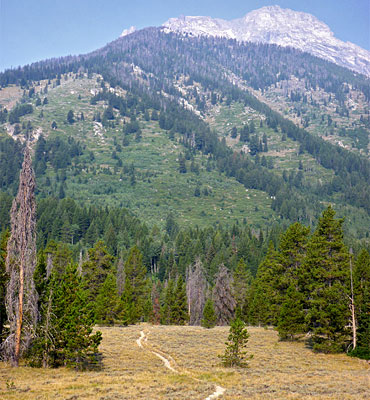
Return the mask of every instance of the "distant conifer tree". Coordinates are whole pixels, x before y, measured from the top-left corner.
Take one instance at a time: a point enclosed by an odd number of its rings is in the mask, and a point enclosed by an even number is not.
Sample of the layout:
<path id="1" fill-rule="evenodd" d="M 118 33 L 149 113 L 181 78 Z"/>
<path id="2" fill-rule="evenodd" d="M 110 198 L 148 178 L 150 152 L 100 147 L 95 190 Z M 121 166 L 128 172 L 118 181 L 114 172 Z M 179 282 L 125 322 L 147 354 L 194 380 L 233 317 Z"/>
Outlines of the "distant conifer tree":
<path id="1" fill-rule="evenodd" d="M 204 307 L 203 314 L 203 318 L 201 321 L 201 326 L 209 329 L 215 327 L 217 320 L 213 304 L 213 302 L 211 299 L 207 299 L 207 300 Z"/>

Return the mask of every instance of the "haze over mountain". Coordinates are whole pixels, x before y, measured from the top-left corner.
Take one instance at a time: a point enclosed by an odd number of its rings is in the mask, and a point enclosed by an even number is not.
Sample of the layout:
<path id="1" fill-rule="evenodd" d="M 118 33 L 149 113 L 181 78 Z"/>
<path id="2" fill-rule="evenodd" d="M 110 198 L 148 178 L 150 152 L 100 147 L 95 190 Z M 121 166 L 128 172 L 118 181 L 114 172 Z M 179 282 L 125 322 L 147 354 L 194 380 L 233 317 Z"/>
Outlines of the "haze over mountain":
<path id="1" fill-rule="evenodd" d="M 311 14 L 284 9 L 278 6 L 268 6 L 253 11 L 240 18 L 229 21 L 222 19 L 205 16 L 181 16 L 177 18 L 172 18 L 163 24 L 165 32 L 174 32 L 196 36 L 204 36 L 223 37 L 240 41 L 248 41 L 258 43 L 276 44 L 285 47 L 289 46 L 311 54 L 363 74 L 370 76 L 370 52 L 350 42 L 344 42 L 336 38 L 328 26 Z"/>

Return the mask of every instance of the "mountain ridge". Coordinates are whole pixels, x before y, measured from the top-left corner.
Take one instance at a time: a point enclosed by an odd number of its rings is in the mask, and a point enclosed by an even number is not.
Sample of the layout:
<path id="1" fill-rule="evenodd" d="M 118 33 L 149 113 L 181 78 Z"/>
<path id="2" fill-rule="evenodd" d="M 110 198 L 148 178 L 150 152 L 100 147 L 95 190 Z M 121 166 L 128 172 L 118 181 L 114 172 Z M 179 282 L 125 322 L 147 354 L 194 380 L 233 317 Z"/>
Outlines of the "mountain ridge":
<path id="1" fill-rule="evenodd" d="M 197 36 L 206 36 L 223 37 L 243 42 L 248 41 L 258 43 L 276 44 L 285 47 L 292 47 L 319 57 L 368 76 L 370 76 L 370 52 L 350 42 L 344 42 L 336 38 L 328 26 L 311 14 L 284 9 L 278 6 L 268 6 L 247 13 L 244 17 L 228 21 L 223 19 L 200 16 L 181 16 L 177 18 L 171 18 L 162 25 L 165 33 L 172 32 Z"/>

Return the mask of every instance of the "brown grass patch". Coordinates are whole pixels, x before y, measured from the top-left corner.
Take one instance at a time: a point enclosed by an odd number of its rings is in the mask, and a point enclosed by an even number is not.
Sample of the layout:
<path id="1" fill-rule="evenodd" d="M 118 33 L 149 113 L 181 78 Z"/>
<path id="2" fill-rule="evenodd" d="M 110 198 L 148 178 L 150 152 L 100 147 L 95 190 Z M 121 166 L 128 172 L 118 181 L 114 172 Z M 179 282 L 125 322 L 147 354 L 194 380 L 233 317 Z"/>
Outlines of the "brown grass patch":
<path id="1" fill-rule="evenodd" d="M 145 400 L 168 399 L 204 399 L 213 392 L 216 383 L 227 389 L 221 398 L 230 400 L 253 399 L 366 399 L 370 390 L 369 367 L 366 362 L 343 355 L 331 355 L 315 354 L 302 343 L 279 342 L 275 331 L 252 327 L 248 329 L 251 334 L 248 349 L 254 356 L 248 369 L 237 369 L 223 368 L 220 364 L 217 355 L 222 353 L 228 332 L 228 327 L 219 327 L 209 330 L 200 327 L 154 326 L 144 324 L 128 327 L 99 328 L 103 334 L 102 347 L 104 370 L 93 372 L 78 372 L 64 368 L 53 370 L 34 369 L 28 367 L 12 368 L 4 363 L 0 363 L 0 398 L 5 399 L 141 399 Z M 169 371 L 160 359 L 150 352 L 149 348 L 156 349 L 173 357 L 179 374 Z M 136 343 L 142 329 L 148 337 L 148 348 L 139 348 Z"/>

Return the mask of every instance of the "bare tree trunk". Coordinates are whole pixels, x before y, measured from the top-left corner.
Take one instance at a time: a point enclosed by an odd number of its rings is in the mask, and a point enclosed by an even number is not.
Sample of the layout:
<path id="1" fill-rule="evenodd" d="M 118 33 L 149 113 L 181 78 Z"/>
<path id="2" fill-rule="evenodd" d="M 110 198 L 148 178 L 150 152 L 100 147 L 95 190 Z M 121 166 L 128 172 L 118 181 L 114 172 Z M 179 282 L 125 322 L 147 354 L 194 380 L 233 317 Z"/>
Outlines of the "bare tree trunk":
<path id="1" fill-rule="evenodd" d="M 20 264 L 19 279 L 19 301 L 18 310 L 19 308 L 18 314 L 16 331 L 15 342 L 15 347 L 14 362 L 15 366 L 18 366 L 19 362 L 20 352 L 21 336 L 23 317 L 23 306 L 24 284 L 24 274 L 23 259 Z"/>
<path id="2" fill-rule="evenodd" d="M 33 279 L 36 262 L 36 206 L 34 194 L 35 181 L 29 149 L 26 148 L 20 177 L 18 194 L 14 200 L 11 211 L 11 234 L 7 246 L 6 270 L 9 277 L 7 286 L 5 303 L 10 329 L 10 333 L 2 345 L 2 354 L 4 359 L 11 361 L 14 366 L 18 366 L 20 357 L 24 351 L 28 349 L 35 332 L 37 317 L 37 295 Z"/>

